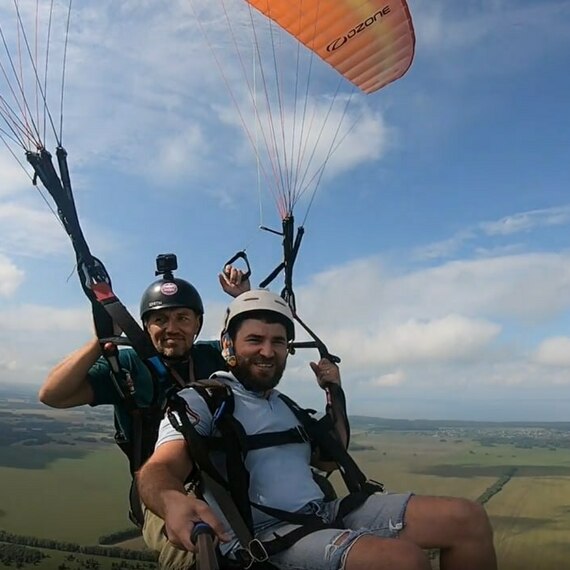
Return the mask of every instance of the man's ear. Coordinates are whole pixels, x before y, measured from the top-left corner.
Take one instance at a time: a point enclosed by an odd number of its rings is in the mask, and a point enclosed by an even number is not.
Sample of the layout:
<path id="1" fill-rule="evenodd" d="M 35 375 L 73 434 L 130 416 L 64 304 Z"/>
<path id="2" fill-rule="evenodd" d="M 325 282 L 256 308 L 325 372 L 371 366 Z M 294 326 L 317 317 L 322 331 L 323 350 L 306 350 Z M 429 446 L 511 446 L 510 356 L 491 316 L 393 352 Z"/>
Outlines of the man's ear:
<path id="1" fill-rule="evenodd" d="M 235 367 L 237 363 L 236 356 L 234 350 L 233 341 L 228 333 L 224 333 L 221 338 L 221 349 L 222 356 L 230 368 Z"/>

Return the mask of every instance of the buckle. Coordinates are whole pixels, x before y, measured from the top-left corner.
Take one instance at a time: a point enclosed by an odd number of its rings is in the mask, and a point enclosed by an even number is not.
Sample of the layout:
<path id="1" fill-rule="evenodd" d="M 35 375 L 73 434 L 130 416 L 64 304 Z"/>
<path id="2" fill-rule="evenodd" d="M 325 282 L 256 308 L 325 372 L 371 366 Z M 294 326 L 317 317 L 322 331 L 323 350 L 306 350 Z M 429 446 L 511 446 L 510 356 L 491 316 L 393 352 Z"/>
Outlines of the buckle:
<path id="1" fill-rule="evenodd" d="M 310 438 L 309 435 L 305 429 L 303 425 L 297 425 L 296 428 L 295 428 L 301 438 L 302 442 L 310 442 Z"/>
<path id="2" fill-rule="evenodd" d="M 254 539 L 248 543 L 248 548 L 239 550 L 236 554 L 244 566 L 244 569 L 247 570 L 253 566 L 253 564 L 268 561 L 269 556 L 262 542 L 258 539 Z"/>
<path id="3" fill-rule="evenodd" d="M 375 480 L 371 479 L 367 479 L 364 485 L 365 485 L 364 489 L 369 491 L 373 494 L 384 494 L 386 493 L 384 484 Z"/>

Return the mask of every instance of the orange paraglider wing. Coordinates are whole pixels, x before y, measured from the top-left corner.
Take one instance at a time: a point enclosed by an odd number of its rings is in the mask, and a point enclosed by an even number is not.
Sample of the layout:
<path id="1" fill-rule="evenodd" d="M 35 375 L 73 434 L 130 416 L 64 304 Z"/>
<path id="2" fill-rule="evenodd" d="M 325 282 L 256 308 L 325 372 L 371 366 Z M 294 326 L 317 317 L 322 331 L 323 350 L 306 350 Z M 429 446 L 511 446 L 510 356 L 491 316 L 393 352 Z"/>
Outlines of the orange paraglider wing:
<path id="1" fill-rule="evenodd" d="M 247 2 L 287 31 L 365 93 L 371 93 L 402 77 L 411 65 L 414 56 L 415 38 L 411 17 L 405 0 L 247 0 Z"/>

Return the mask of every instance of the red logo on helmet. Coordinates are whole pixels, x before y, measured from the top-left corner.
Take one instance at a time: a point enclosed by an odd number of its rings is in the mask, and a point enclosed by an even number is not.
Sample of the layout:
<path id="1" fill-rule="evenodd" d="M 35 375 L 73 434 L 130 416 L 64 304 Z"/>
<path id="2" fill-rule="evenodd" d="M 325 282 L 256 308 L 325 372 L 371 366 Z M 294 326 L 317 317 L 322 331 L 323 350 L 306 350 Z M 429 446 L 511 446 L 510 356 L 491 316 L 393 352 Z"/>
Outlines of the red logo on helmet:
<path id="1" fill-rule="evenodd" d="M 161 293 L 168 296 L 176 294 L 178 292 L 178 288 L 176 284 L 172 282 L 167 282 L 163 284 L 162 284 L 160 288 Z"/>

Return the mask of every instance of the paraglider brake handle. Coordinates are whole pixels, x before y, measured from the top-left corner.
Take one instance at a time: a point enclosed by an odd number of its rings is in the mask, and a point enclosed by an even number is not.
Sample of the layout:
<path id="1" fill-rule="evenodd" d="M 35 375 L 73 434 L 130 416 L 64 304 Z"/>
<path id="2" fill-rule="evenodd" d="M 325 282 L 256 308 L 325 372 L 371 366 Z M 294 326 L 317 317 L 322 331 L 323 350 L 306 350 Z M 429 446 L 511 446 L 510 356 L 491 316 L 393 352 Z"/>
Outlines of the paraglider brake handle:
<path id="1" fill-rule="evenodd" d="M 319 352 L 320 358 L 325 358 L 331 362 L 337 364 L 341 362 L 341 358 L 328 352 L 325 346 L 316 341 L 302 341 L 300 342 L 294 342 L 291 344 L 291 348 L 293 351 L 298 348 L 316 348 Z"/>
<path id="2" fill-rule="evenodd" d="M 243 259 L 244 262 L 248 270 L 243 274 L 243 280 L 248 280 L 251 275 L 251 268 L 245 250 L 240 250 L 235 255 L 225 262 L 223 266 L 224 268 L 228 265 L 232 264 L 239 259 Z"/>

